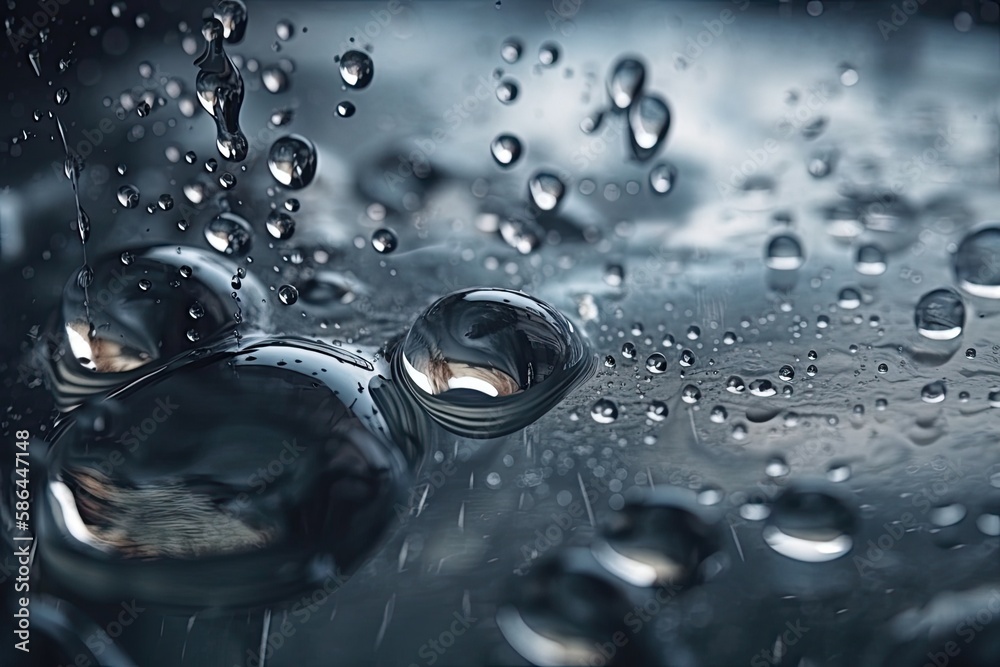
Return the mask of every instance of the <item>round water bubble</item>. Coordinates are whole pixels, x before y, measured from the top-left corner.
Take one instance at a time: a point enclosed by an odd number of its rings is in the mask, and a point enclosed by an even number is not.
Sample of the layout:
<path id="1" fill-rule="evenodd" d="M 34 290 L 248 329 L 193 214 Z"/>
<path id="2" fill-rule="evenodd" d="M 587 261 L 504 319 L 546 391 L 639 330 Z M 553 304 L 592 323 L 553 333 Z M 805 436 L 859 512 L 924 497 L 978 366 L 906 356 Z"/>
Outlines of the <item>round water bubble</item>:
<path id="1" fill-rule="evenodd" d="M 928 339 L 943 341 L 955 339 L 962 334 L 965 318 L 965 309 L 961 296 L 955 291 L 949 288 L 942 288 L 933 290 L 924 294 L 917 303 L 914 316 L 915 325 L 919 333 Z"/>
<path id="2" fill-rule="evenodd" d="M 565 193 L 565 185 L 559 177 L 547 172 L 538 172 L 532 176 L 529 182 L 529 193 L 532 200 L 537 207 L 543 211 L 550 211 L 556 209 Z"/>
<path id="3" fill-rule="evenodd" d="M 513 38 L 509 38 L 501 44 L 500 54 L 502 59 L 509 64 L 512 64 L 518 61 L 522 53 L 523 48 L 521 42 Z"/>
<path id="4" fill-rule="evenodd" d="M 447 429 L 468 437 L 489 438 L 513 432 L 537 420 L 594 371 L 597 361 L 581 335 L 563 315 L 548 305 L 523 293 L 501 289 L 469 289 L 453 293 L 435 302 L 416 320 L 400 345 L 393 353 L 393 375 L 428 414 Z"/>
<path id="5" fill-rule="evenodd" d="M 852 548 L 857 525 L 855 515 L 840 496 L 827 489 L 824 484 L 800 481 L 788 485 L 774 501 L 768 521 L 763 530 L 763 539 L 776 552 L 791 559 L 811 563 L 831 561 L 846 555 Z"/>
<path id="6" fill-rule="evenodd" d="M 299 295 L 297 289 L 292 285 L 286 284 L 279 287 L 278 294 L 281 303 L 287 306 L 295 304 L 298 300 Z"/>
<path id="7" fill-rule="evenodd" d="M 374 249 L 381 254 L 388 254 L 393 252 L 398 246 L 398 240 L 394 231 L 387 228 L 381 228 L 372 233 L 371 242 Z"/>
<path id="8" fill-rule="evenodd" d="M 339 64 L 339 72 L 344 83 L 351 88 L 358 89 L 366 88 L 371 82 L 373 78 L 373 61 L 366 53 L 355 50 L 349 50 L 341 56 Z"/>
<path id="9" fill-rule="evenodd" d="M 47 576 L 89 600 L 116 601 L 135 598 L 156 605 L 189 609 L 254 606 L 337 582 L 329 578 L 358 568 L 392 523 L 394 503 L 405 501 L 410 459 L 386 435 L 388 428 L 368 386 L 378 371 L 365 359 L 315 342 L 247 340 L 238 351 L 224 348 L 203 355 L 196 364 L 174 364 L 114 395 L 120 410 L 98 434 L 75 419 L 64 426 L 49 453 L 43 507 L 39 510 Z"/>
<path id="10" fill-rule="evenodd" d="M 974 296 L 995 299 L 1000 298 L 1000 227 L 994 223 L 969 234 L 960 243 L 954 257 L 954 270 L 960 286 L 963 290 Z"/>
<path id="11" fill-rule="evenodd" d="M 295 222 L 293 218 L 286 213 L 276 210 L 272 210 L 268 215 L 265 222 L 269 234 L 275 239 L 284 240 L 289 238 L 293 235 L 295 227 Z"/>
<path id="12" fill-rule="evenodd" d="M 311 183 L 316 173 L 318 160 L 315 146 L 307 139 L 299 135 L 289 135 L 277 139 L 270 148 L 268 159 L 268 166 L 273 177 L 281 184 L 291 189 L 302 189 Z"/>

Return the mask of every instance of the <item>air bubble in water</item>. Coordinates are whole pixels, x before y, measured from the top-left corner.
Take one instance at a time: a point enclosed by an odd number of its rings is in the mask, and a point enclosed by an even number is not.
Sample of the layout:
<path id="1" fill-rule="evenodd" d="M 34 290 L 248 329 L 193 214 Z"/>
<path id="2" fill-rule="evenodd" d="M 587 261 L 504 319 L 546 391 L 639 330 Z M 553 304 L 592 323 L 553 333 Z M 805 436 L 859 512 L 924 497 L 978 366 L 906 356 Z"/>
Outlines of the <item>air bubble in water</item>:
<path id="1" fill-rule="evenodd" d="M 544 66 L 549 67 L 554 65 L 558 61 L 560 52 L 558 45 L 552 42 L 545 42 L 539 47 L 538 60 Z"/>
<path id="2" fill-rule="evenodd" d="M 955 339 L 962 334 L 965 318 L 965 309 L 961 296 L 951 288 L 942 288 L 925 293 L 918 302 L 915 310 L 914 319 L 917 330 L 923 336 L 932 340 L 946 341 Z"/>

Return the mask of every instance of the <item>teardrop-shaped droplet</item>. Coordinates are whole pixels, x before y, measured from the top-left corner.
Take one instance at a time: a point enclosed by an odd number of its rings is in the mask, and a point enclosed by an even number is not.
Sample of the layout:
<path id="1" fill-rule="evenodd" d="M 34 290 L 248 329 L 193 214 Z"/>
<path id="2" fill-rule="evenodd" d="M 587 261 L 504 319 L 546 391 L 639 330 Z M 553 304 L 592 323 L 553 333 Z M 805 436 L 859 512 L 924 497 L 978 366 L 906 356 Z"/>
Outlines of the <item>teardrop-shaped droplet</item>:
<path id="1" fill-rule="evenodd" d="M 225 51 L 223 39 L 224 27 L 217 18 L 205 23 L 202 31 L 206 41 L 205 51 L 194 63 L 200 68 L 196 80 L 196 91 L 200 103 L 215 120 L 217 128 L 217 148 L 225 159 L 236 162 L 244 161 L 248 152 L 248 142 L 239 124 L 239 117 L 244 98 L 244 84 L 240 72 Z M 229 34 L 236 34 L 235 28 Z"/>
<path id="2" fill-rule="evenodd" d="M 596 356 L 590 352 L 580 334 L 563 315 L 546 304 L 522 293 L 500 289 L 472 289 L 457 292 L 440 299 L 418 318 L 393 356 L 393 374 L 427 413 L 447 429 L 468 437 L 490 438 L 513 432 L 533 422 L 547 412 L 592 372 L 596 365 Z"/>
<path id="3" fill-rule="evenodd" d="M 630 107 L 628 116 L 631 140 L 633 151 L 637 159 L 646 160 L 652 157 L 659 149 L 669 129 L 671 116 L 666 102 L 657 96 L 644 94 Z"/>
<path id="4" fill-rule="evenodd" d="M 372 82 L 374 70 L 373 62 L 370 56 L 363 52 L 355 50 L 349 50 L 340 57 L 339 70 L 341 78 L 348 87 L 356 89 L 366 88 Z"/>
<path id="5" fill-rule="evenodd" d="M 140 200 L 140 193 L 138 188 L 130 184 L 126 184 L 119 187 L 117 194 L 118 200 L 122 206 L 129 209 L 138 207 Z"/>
<path id="6" fill-rule="evenodd" d="M 915 309 L 914 319 L 917 330 L 922 336 L 934 340 L 953 340 L 962 334 L 965 318 L 965 309 L 961 296 L 955 291 L 949 288 L 941 288 L 925 293 L 920 299 Z"/>
<path id="7" fill-rule="evenodd" d="M 318 158 L 315 146 L 307 139 L 299 135 L 287 135 L 276 140 L 269 151 L 268 164 L 272 176 L 281 184 L 291 189 L 301 189 L 310 184 L 316 174 Z"/>
<path id="8" fill-rule="evenodd" d="M 667 194 L 671 192 L 676 184 L 677 174 L 676 167 L 668 163 L 662 163 L 654 167 L 650 172 L 649 179 L 652 190 L 658 194 Z"/>
<path id="9" fill-rule="evenodd" d="M 629 107 L 640 93 L 645 81 L 645 69 L 642 63 L 632 58 L 625 58 L 617 62 L 613 67 L 607 82 L 608 91 L 613 105 L 619 109 L 625 109 Z"/>

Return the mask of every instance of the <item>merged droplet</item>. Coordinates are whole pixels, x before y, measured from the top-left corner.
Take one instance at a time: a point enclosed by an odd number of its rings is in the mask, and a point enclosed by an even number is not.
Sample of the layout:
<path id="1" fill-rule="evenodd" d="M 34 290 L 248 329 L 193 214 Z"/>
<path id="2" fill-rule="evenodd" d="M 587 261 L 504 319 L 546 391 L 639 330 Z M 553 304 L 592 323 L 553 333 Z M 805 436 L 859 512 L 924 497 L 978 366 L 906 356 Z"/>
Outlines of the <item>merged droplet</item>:
<path id="1" fill-rule="evenodd" d="M 820 483 L 804 482 L 800 481 L 785 488 L 774 501 L 768 521 L 763 530 L 763 538 L 772 549 L 783 556 L 805 562 L 826 562 L 842 557 L 851 550 L 857 523 L 855 515 L 840 497 Z"/>
<path id="2" fill-rule="evenodd" d="M 500 166 L 507 167 L 511 166 L 517 162 L 522 152 L 522 148 L 520 140 L 515 136 L 508 134 L 500 134 L 491 143 L 491 151 L 495 160 Z"/>
<path id="3" fill-rule="evenodd" d="M 719 541 L 714 525 L 694 495 L 675 488 L 666 488 L 649 493 L 627 503 L 622 510 L 613 513 L 601 536 L 592 544 L 591 549 L 597 561 L 607 570 L 624 581 L 635 586 L 646 587 L 671 585 L 687 586 L 696 580 L 705 561 L 719 549 Z"/>
<path id="4" fill-rule="evenodd" d="M 215 120 L 217 128 L 217 147 L 221 155 L 228 160 L 239 162 L 247 158 L 248 142 L 239 125 L 239 116 L 244 98 L 244 86 L 241 74 L 224 49 L 223 36 L 223 24 L 217 19 L 212 19 L 205 24 L 202 31 L 206 41 L 205 50 L 195 63 L 199 68 L 196 84 L 196 93 L 201 104 Z M 242 5 L 241 1 L 233 3 Z"/>
<path id="5" fill-rule="evenodd" d="M 419 317 L 393 355 L 393 374 L 422 408 L 436 421 L 449 430 L 469 437 L 488 438 L 511 433 L 535 421 L 558 403 L 570 391 L 587 378 L 596 366 L 596 357 L 591 353 L 580 334 L 564 316 L 547 304 L 522 293 L 500 289 L 471 289 L 457 292 L 438 300 Z"/>
<path id="6" fill-rule="evenodd" d="M 362 89 L 367 87 L 373 79 L 373 61 L 366 53 L 355 50 L 349 50 L 341 56 L 339 64 L 340 76 L 346 85 L 355 89 Z"/>
<path id="7" fill-rule="evenodd" d="M 959 245 L 954 257 L 954 269 L 961 288 L 973 296 L 995 299 L 1000 298 L 1000 226 L 991 225 L 978 230 L 965 237 Z"/>
<path id="8" fill-rule="evenodd" d="M 932 340 L 953 340 L 962 334 L 965 318 L 965 309 L 961 296 L 955 291 L 949 288 L 941 288 L 926 293 L 920 298 L 915 310 L 914 319 L 917 330 L 923 336 Z"/>
<path id="9" fill-rule="evenodd" d="M 645 69 L 642 63 L 635 59 L 625 58 L 618 61 L 613 67 L 607 82 L 608 91 L 613 105 L 619 109 L 625 109 L 631 106 L 636 97 L 641 91 L 645 81 Z"/>
<path id="10" fill-rule="evenodd" d="M 637 101 L 630 106 L 628 116 L 632 148 L 637 159 L 646 160 L 652 157 L 659 149 L 669 129 L 671 115 L 666 102 L 659 96 L 642 94 Z"/>
<path id="11" fill-rule="evenodd" d="M 294 134 L 282 137 L 276 140 L 269 151 L 268 164 L 272 176 L 281 184 L 291 189 L 300 189 L 310 185 L 316 173 L 318 160 L 316 149 L 311 141 L 299 135 Z"/>
<path id="12" fill-rule="evenodd" d="M 393 504 L 403 500 L 409 462 L 387 437 L 387 427 L 367 387 L 377 371 L 369 362 L 343 351 L 303 340 L 259 341 L 235 351 L 221 348 L 193 363 L 174 365 L 117 393 L 111 403 L 120 408 L 98 433 L 75 418 L 63 425 L 46 462 L 47 480 L 40 517 L 47 576 L 89 600 L 115 601 L 135 598 L 156 605 L 188 608 L 253 606 L 325 586 L 335 589 L 364 559 L 393 520 Z M 234 406 L 241 413 L 238 420 L 230 419 Z"/>
<path id="13" fill-rule="evenodd" d="M 253 233 L 250 225 L 243 217 L 231 212 L 224 212 L 214 218 L 206 224 L 204 234 L 210 246 L 219 252 L 228 255 L 245 255 L 250 249 L 253 239 Z"/>

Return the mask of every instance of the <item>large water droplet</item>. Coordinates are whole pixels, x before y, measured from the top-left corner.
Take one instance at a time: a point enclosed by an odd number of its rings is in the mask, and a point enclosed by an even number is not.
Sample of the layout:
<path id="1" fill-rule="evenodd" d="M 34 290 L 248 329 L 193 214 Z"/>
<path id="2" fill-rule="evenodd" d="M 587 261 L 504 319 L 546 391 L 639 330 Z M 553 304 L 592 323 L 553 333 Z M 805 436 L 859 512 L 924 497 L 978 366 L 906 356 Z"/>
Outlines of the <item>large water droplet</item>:
<path id="1" fill-rule="evenodd" d="M 343 54 L 339 63 L 340 76 L 346 85 L 352 88 L 359 89 L 366 88 L 371 82 L 373 78 L 373 61 L 366 53 L 355 50 L 350 50 Z"/>
<path id="2" fill-rule="evenodd" d="M 801 482 L 790 485 L 775 499 L 767 525 L 763 528 L 763 539 L 774 551 L 789 558 L 805 562 L 826 562 L 842 557 L 851 550 L 857 521 L 855 516 L 840 497 L 819 485 Z"/>
<path id="3" fill-rule="evenodd" d="M 965 309 L 961 296 L 951 288 L 943 288 L 928 292 L 921 297 L 916 307 L 914 317 L 917 330 L 922 336 L 934 340 L 953 340 L 962 334 L 965 318 Z"/>
<path id="4" fill-rule="evenodd" d="M 657 96 L 644 94 L 630 107 L 628 117 L 633 151 L 638 160 L 645 160 L 651 158 L 659 149 L 668 131 L 670 124 L 670 112 L 666 102 Z"/>
<path id="5" fill-rule="evenodd" d="M 253 233 L 250 225 L 246 220 L 234 213 L 224 212 L 207 223 L 205 229 L 205 237 L 211 247 L 221 253 L 228 255 L 243 255 L 247 253 L 252 245 Z"/>
<path id="6" fill-rule="evenodd" d="M 795 270 L 801 267 L 804 262 L 804 255 L 801 244 L 797 238 L 791 235 L 784 234 L 775 237 L 768 243 L 765 254 L 765 263 L 768 268 L 775 270 Z"/>
<path id="7" fill-rule="evenodd" d="M 640 61 L 630 58 L 625 58 L 614 64 L 607 83 L 609 95 L 614 106 L 620 109 L 625 109 L 631 106 L 637 95 L 641 92 L 645 79 L 645 69 Z"/>
<path id="8" fill-rule="evenodd" d="M 301 189 L 310 184 L 316 174 L 318 159 L 316 149 L 308 139 L 299 135 L 287 135 L 276 140 L 269 151 L 268 164 L 272 176 L 281 184 L 291 189 Z"/>
<path id="9" fill-rule="evenodd" d="M 995 299 L 1000 298 L 1000 226 L 987 226 L 966 236 L 959 245 L 954 258 L 954 269 L 961 288 L 973 296 Z"/>
<path id="10" fill-rule="evenodd" d="M 601 537 L 590 547 L 597 561 L 610 572 L 630 584 L 642 587 L 674 585 L 687 586 L 697 578 L 699 569 L 708 557 L 718 550 L 719 542 L 714 528 L 694 496 L 677 489 L 662 489 L 642 496 L 626 504 L 622 510 L 613 514 Z"/>
<path id="11" fill-rule="evenodd" d="M 304 341 L 256 341 L 239 351 L 222 349 L 203 356 L 197 364 L 176 364 L 117 393 L 114 401 L 129 418 L 115 419 L 98 435 L 69 421 L 52 447 L 44 506 L 40 509 L 47 575 L 88 599 L 111 601 L 136 598 L 158 605 L 192 608 L 254 605 L 341 583 L 336 577 L 356 570 L 392 522 L 394 503 L 402 502 L 409 464 L 402 451 L 386 438 L 387 427 L 370 392 L 358 392 L 373 379 L 376 371 L 366 360 L 336 349 Z M 138 431 L 131 416 L 152 424 Z M 235 405 L 241 413 L 238 421 L 230 418 Z"/>
<path id="12" fill-rule="evenodd" d="M 437 301 L 418 318 L 393 356 L 393 375 L 404 384 L 410 394 L 430 416 L 451 431 L 470 437 L 495 437 L 520 429 L 542 416 L 591 373 L 596 365 L 596 357 L 590 352 L 581 336 L 563 315 L 548 305 L 525 294 L 501 289 L 472 289 L 453 293 Z"/>

